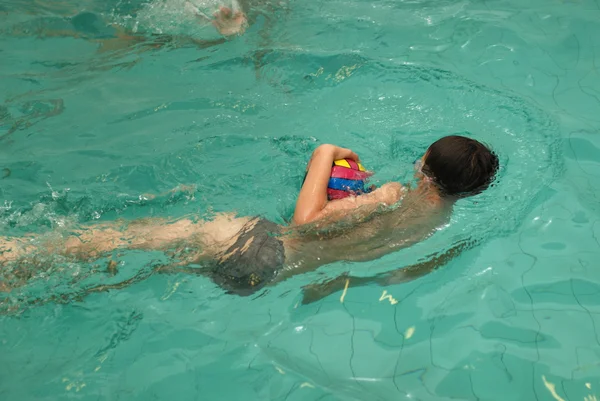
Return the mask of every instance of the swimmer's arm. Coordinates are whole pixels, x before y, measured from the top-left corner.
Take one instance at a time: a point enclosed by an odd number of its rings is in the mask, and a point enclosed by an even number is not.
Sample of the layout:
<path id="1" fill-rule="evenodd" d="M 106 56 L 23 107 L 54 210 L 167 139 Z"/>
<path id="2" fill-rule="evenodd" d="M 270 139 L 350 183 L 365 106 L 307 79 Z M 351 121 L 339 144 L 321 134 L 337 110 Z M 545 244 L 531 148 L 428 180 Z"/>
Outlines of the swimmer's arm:
<path id="1" fill-rule="evenodd" d="M 348 288 L 365 286 L 374 284 L 380 286 L 387 286 L 415 280 L 447 264 L 466 250 L 473 247 L 475 243 L 467 241 L 463 241 L 444 252 L 421 262 L 389 272 L 381 273 L 371 277 L 355 277 L 345 274 L 319 284 L 312 284 L 304 287 L 302 303 L 307 304 L 320 300 L 332 294 Z"/>
<path id="2" fill-rule="evenodd" d="M 328 203 L 327 194 L 327 189 L 333 161 L 339 159 L 348 158 L 358 161 L 359 159 L 357 155 L 349 149 L 341 148 L 330 144 L 326 144 L 318 147 L 314 152 L 309 162 L 307 175 L 298 197 L 293 218 L 293 222 L 297 225 L 306 224 L 318 219 Z"/>
<path id="3" fill-rule="evenodd" d="M 365 194 L 358 196 L 353 196 L 328 202 L 315 220 L 322 219 L 328 219 L 345 216 L 351 211 L 360 211 L 360 214 L 368 214 L 372 212 L 376 209 L 382 206 L 391 206 L 400 200 L 402 195 L 403 189 L 402 185 L 398 183 L 393 182 L 385 184 L 371 193 Z"/>

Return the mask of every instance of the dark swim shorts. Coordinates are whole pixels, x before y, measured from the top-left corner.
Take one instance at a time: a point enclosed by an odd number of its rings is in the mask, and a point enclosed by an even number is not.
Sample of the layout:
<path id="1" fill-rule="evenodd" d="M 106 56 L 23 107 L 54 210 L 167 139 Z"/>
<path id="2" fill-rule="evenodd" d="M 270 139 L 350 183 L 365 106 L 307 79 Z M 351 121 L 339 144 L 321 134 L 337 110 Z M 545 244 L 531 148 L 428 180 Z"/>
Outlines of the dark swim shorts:
<path id="1" fill-rule="evenodd" d="M 236 241 L 212 267 L 210 274 L 213 281 L 229 292 L 244 296 L 253 294 L 274 279 L 278 272 L 283 268 L 285 260 L 285 250 L 282 242 L 278 237 L 281 233 L 278 225 L 265 219 L 255 218 L 245 225 L 242 229 Z M 252 241 L 246 246 L 251 239 Z"/>

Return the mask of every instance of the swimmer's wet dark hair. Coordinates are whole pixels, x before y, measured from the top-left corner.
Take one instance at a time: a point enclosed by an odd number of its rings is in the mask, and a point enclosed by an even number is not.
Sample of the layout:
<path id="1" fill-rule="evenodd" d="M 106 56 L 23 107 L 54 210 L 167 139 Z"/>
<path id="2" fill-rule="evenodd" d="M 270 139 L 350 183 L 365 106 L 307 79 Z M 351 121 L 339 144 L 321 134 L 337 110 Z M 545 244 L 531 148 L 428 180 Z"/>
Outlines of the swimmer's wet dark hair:
<path id="1" fill-rule="evenodd" d="M 441 189 L 445 195 L 463 197 L 476 194 L 486 189 L 494 179 L 499 166 L 498 156 L 487 147 L 478 141 L 460 135 L 450 135 L 442 138 L 432 144 L 427 151 L 422 170 L 424 174 L 432 179 Z"/>

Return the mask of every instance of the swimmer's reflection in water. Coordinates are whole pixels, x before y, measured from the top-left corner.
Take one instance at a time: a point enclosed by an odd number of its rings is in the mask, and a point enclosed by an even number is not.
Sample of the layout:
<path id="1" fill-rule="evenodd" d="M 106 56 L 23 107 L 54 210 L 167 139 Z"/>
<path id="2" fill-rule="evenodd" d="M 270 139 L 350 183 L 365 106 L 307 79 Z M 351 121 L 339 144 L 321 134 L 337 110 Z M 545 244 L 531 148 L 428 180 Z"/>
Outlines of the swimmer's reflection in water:
<path id="1" fill-rule="evenodd" d="M 116 223 L 92 224 L 61 241 L 33 246 L 30 238 L 0 238 L 0 262 L 6 266 L 27 262 L 28 255 L 45 252 L 79 260 L 94 260 L 120 249 L 159 250 L 172 256 L 172 264 L 156 267 L 155 272 L 167 273 L 184 272 L 206 275 L 227 292 L 240 295 L 249 295 L 294 275 L 338 261 L 368 261 L 409 246 L 428 237 L 439 227 L 447 222 L 456 200 L 482 191 L 491 184 L 498 168 L 498 158 L 489 148 L 477 141 L 463 136 L 446 136 L 433 143 L 415 165 L 416 186 L 408 187 L 396 182 L 387 183 L 369 193 L 328 201 L 327 189 L 333 161 L 340 159 L 359 160 L 359 156 L 349 149 L 327 144 L 317 147 L 308 163 L 306 177 L 298 196 L 292 222 L 288 225 L 278 225 L 260 217 L 238 217 L 231 214 L 222 214 L 209 221 L 199 221 L 192 218 L 135 220 L 126 224 Z M 308 286 L 306 302 L 317 299 L 339 289 L 346 276 L 320 286 Z M 371 280 L 382 284 L 410 279 L 411 271 L 392 273 L 385 278 Z M 460 252 L 466 244 L 459 244 L 440 258 L 432 259 L 424 269 L 429 269 Z M 135 278 L 119 284 L 99 286 L 88 292 L 102 291 L 130 284 Z M 360 278 L 353 285 L 370 282 Z M 3 291 L 10 291 L 6 284 Z"/>

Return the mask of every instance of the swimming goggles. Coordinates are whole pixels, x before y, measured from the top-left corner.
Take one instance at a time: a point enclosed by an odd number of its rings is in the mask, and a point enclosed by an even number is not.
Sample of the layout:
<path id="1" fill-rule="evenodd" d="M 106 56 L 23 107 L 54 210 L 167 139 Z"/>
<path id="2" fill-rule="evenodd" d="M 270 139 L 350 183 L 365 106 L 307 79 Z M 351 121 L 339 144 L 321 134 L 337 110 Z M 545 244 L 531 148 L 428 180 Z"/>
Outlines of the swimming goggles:
<path id="1" fill-rule="evenodd" d="M 416 159 L 413 164 L 414 164 L 414 168 L 416 172 L 422 173 L 422 171 L 423 163 L 421 158 L 417 159 Z"/>

